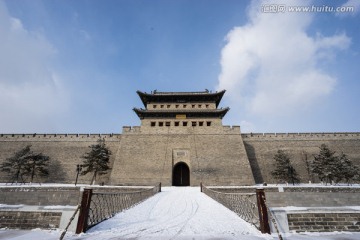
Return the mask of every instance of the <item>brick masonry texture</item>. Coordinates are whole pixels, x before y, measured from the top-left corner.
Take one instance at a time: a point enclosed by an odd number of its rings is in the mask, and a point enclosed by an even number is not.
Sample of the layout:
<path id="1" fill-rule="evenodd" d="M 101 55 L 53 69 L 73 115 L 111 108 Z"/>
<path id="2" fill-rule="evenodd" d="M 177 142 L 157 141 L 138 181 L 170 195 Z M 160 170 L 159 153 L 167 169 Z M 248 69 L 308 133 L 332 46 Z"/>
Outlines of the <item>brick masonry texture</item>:
<path id="1" fill-rule="evenodd" d="M 359 206 L 360 193 L 347 193 L 341 192 L 337 193 L 331 192 L 322 192 L 318 193 L 308 192 L 283 192 L 277 193 L 271 192 L 266 194 L 266 197 L 269 207 L 281 207 L 285 206 L 308 207 L 328 207 L 351 206 Z"/>
<path id="2" fill-rule="evenodd" d="M 290 231 L 303 232 L 326 232 L 339 231 L 360 232 L 360 212 L 356 210 L 351 210 L 351 206 L 359 206 L 360 192 L 360 188 L 342 187 L 296 187 L 291 186 L 287 187 L 281 187 L 281 193 L 278 187 L 264 187 L 267 206 L 271 209 L 281 208 L 289 206 L 296 207 L 304 207 L 308 210 L 290 210 L 288 213 L 283 210 L 278 211 L 284 212 L 287 217 L 287 223 Z M 230 193 L 255 193 L 256 187 L 211 187 L 211 189 L 219 192 Z M 278 224 L 282 224 L 281 220 Z M 293 211 L 300 211 L 295 213 Z"/>
<path id="3" fill-rule="evenodd" d="M 208 127 L 180 128 L 173 127 L 165 128 L 154 128 L 143 126 L 139 129 L 135 128 L 134 131 L 128 131 L 122 135 L 117 154 L 110 179 L 112 184 L 124 184 L 153 185 L 161 181 L 164 185 L 172 185 L 172 170 L 174 165 L 179 161 L 183 161 L 190 167 L 190 185 L 197 186 L 202 182 L 212 185 L 250 185 L 254 183 L 246 153 L 241 137 L 239 128 L 225 128 L 216 126 L 207 128 Z M 184 154 L 184 159 L 178 158 L 176 153 L 181 152 Z"/>
<path id="4" fill-rule="evenodd" d="M 61 216 L 62 212 L 29 212 L 21 211 L 23 212 L 13 211 L 0 211 L 0 228 L 8 228 L 29 229 L 40 228 L 45 229 L 49 229 L 58 228 L 60 223 Z"/>
<path id="5" fill-rule="evenodd" d="M 283 187 L 283 192 L 279 192 L 279 188 L 271 187 L 264 187 L 266 199 L 268 207 L 283 207 L 287 206 L 304 207 L 330 207 L 353 206 L 359 206 L 360 192 L 360 188 L 340 187 L 290 187 Z M 217 188 L 215 186 L 210 189 L 220 192 L 231 193 L 255 193 L 256 188 L 250 187 Z"/>
<path id="6" fill-rule="evenodd" d="M 360 213 L 298 213 L 296 214 L 287 214 L 288 218 L 289 228 L 290 231 L 294 230 L 297 232 L 324 232 L 339 231 L 360 232 Z"/>
<path id="7" fill-rule="evenodd" d="M 90 150 L 89 146 L 96 143 L 100 136 L 105 138 L 107 145 L 112 152 L 111 159 L 111 166 L 114 161 L 121 135 L 109 134 L 45 134 L 0 134 L 0 164 L 7 158 L 11 157 L 16 152 L 28 145 L 32 145 L 31 149 L 35 152 L 41 152 L 50 157 L 50 162 L 58 162 L 59 164 L 50 175 L 52 177 L 57 174 L 58 179 L 49 179 L 48 182 L 73 183 L 75 182 L 76 174 L 76 164 L 81 164 L 83 160 L 82 156 Z M 79 176 L 78 183 L 89 184 L 92 176 L 89 174 L 84 176 Z M 109 180 L 109 174 L 98 177 L 97 184 L 102 182 L 107 183 Z M 8 182 L 9 178 L 2 172 L 0 172 L 0 182 Z M 35 182 L 40 180 L 35 178 Z"/>
<path id="8" fill-rule="evenodd" d="M 0 228 L 16 228 L 21 229 L 46 228 L 59 228 L 62 213 L 58 211 L 56 212 L 52 212 L 43 208 L 46 206 L 77 206 L 81 201 L 82 192 L 80 187 L 35 187 L 20 186 L 16 187 L 0 187 L 0 204 L 15 205 L 21 205 L 14 208 L 7 208 L 6 205 L 0 208 Z M 141 191 L 150 188 L 138 187 L 91 187 L 94 192 L 104 192 L 109 193 L 114 192 L 118 193 L 120 192 L 124 193 Z M 23 204 L 25 207 L 34 206 L 39 206 L 34 210 L 28 211 L 29 209 L 22 210 Z"/>
<path id="9" fill-rule="evenodd" d="M 14 205 L 20 204 L 38 206 L 60 205 L 65 206 L 63 205 L 75 206 L 79 204 L 81 200 L 82 192 L 80 191 L 80 187 L 35 187 L 20 186 L 16 187 L 0 187 L 0 203 L 3 204 Z M 89 187 L 95 192 L 128 192 L 141 191 L 146 188 L 137 188 L 115 187 Z"/>
<path id="10" fill-rule="evenodd" d="M 33 152 L 42 152 L 50 157 L 52 162 L 59 162 L 56 172 L 61 172 L 60 179 L 49 179 L 48 182 L 55 182 L 74 183 L 76 176 L 76 165 L 83 162 L 82 156 L 89 151 L 89 146 L 95 143 L 100 136 L 105 138 L 107 145 L 112 152 L 110 165 L 112 169 L 109 173 L 98 178 L 97 183 L 120 185 L 153 185 L 161 181 L 165 185 L 172 185 L 172 166 L 182 159 L 175 158 L 176 152 L 181 151 L 186 152 L 188 158 L 183 159 L 189 167 L 191 172 L 190 181 L 192 185 L 197 185 L 202 181 L 207 185 L 246 185 L 265 182 L 271 183 L 275 182 L 271 176 L 274 161 L 273 157 L 279 149 L 285 150 L 291 157 L 291 161 L 300 175 L 302 182 L 317 181 L 314 177 L 310 176 L 306 170 L 305 159 L 312 160 L 314 154 L 319 153 L 319 146 L 324 143 L 338 153 L 344 152 L 354 163 L 360 167 L 360 133 L 329 133 L 251 134 L 240 134 L 240 127 L 221 126 L 221 123 L 210 127 L 151 127 L 145 124 L 138 127 L 123 127 L 123 134 L 0 134 L 0 163 L 25 146 L 31 144 Z M 91 178 L 90 174 L 83 176 L 79 175 L 79 183 L 89 183 Z M 0 171 L 0 181 L 8 183 L 9 179 L 4 173 Z"/>
<path id="11" fill-rule="evenodd" d="M 72 188 L 46 187 L 48 188 L 42 187 L 37 188 L 35 187 L 6 187 L 4 188 L 0 188 L 0 203 L 12 205 L 15 204 L 36 205 L 40 206 L 55 205 L 66 205 L 75 206 L 79 203 L 81 195 L 80 188 Z"/>
<path id="12" fill-rule="evenodd" d="M 318 154 L 321 144 L 326 144 L 338 154 L 342 152 L 348 155 L 349 159 L 353 161 L 356 165 L 360 167 L 360 133 L 293 133 L 285 134 L 281 133 L 275 134 L 257 134 L 242 134 L 242 136 L 249 161 L 251 165 L 256 183 L 260 183 L 264 182 L 271 183 L 275 182 L 271 175 L 274 163 L 273 157 L 279 149 L 283 150 L 290 155 L 292 163 L 299 174 L 302 182 L 306 182 L 310 181 L 314 182 L 318 182 L 318 180 L 312 176 L 309 175 L 306 169 L 305 159 L 312 160 L 314 154 Z"/>

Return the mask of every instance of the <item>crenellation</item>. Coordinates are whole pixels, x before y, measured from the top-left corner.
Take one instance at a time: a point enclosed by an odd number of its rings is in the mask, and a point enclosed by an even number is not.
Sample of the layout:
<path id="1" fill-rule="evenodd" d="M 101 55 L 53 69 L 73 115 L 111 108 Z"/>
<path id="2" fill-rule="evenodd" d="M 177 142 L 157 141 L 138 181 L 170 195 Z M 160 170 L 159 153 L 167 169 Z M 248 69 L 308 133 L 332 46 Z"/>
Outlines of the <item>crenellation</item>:
<path id="1" fill-rule="evenodd" d="M 108 134 L 48 134 L 44 133 L 46 134 L 1 134 L 0 136 L 2 141 L 11 140 L 15 140 L 19 141 L 24 140 L 35 141 L 39 140 L 54 139 L 66 139 L 64 138 L 71 139 L 88 138 L 92 138 L 96 139 L 101 137 L 104 138 L 111 138 L 116 137 L 114 138 L 119 138 L 120 134 L 112 134 L 114 133 Z"/>
<path id="2" fill-rule="evenodd" d="M 258 138 L 262 137 L 263 138 L 283 137 L 304 138 L 322 138 L 322 137 L 326 138 L 337 137 L 335 138 L 342 137 L 359 137 L 360 135 L 359 133 L 353 132 L 344 132 L 324 133 L 307 133 L 303 132 L 305 133 L 242 133 L 243 138 Z"/>

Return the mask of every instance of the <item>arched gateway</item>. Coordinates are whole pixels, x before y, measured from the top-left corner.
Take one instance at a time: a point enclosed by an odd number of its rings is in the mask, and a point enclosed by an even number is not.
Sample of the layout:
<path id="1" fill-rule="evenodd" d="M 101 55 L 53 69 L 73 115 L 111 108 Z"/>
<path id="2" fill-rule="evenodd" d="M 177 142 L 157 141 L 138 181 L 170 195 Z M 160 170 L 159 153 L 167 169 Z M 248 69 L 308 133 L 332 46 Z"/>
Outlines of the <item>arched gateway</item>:
<path id="1" fill-rule="evenodd" d="M 173 186 L 190 186 L 190 172 L 189 168 L 187 164 L 183 162 L 176 163 L 173 169 Z"/>

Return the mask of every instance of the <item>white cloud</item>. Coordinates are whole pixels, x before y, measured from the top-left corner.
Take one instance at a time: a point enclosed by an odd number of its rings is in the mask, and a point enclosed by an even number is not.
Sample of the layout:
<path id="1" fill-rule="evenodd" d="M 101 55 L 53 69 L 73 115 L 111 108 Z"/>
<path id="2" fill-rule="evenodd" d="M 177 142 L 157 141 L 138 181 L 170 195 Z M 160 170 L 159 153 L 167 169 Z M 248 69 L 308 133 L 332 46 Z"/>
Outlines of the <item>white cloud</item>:
<path id="1" fill-rule="evenodd" d="M 346 12 L 337 12 L 336 15 L 340 17 L 342 16 L 351 15 L 353 16 L 359 13 L 360 9 L 360 1 L 358 0 L 349 0 L 342 5 L 340 6 L 344 9 L 347 9 L 345 8 L 349 7 L 354 9 L 354 11 Z"/>
<path id="2" fill-rule="evenodd" d="M 58 113 L 63 113 L 68 106 L 67 95 L 62 86 L 62 82 L 53 70 L 50 63 L 56 52 L 55 48 L 49 42 L 46 38 L 37 32 L 28 31 L 23 25 L 20 19 L 10 16 L 4 3 L 0 1 L 0 89 L 0 131 L 5 132 L 34 131 L 37 129 L 44 129 L 51 124 L 48 117 L 56 117 Z"/>
<path id="3" fill-rule="evenodd" d="M 291 12 L 279 13 L 261 13 L 261 5 L 277 2 L 268 0 L 263 2 L 255 2 L 249 9 L 249 18 L 248 23 L 242 26 L 233 28 L 226 36 L 226 44 L 222 50 L 220 63 L 222 68 L 218 81 L 217 89 L 227 89 L 227 96 L 234 102 L 246 107 L 247 112 L 256 115 L 290 115 L 294 112 L 311 107 L 319 99 L 330 94 L 333 90 L 337 81 L 335 77 L 331 76 L 319 68 L 320 62 L 331 58 L 337 49 L 346 49 L 350 43 L 350 39 L 343 33 L 330 36 L 323 36 L 319 33 L 315 36 L 310 36 L 307 31 L 312 21 L 312 17 L 309 13 L 304 14 Z M 304 5 L 304 1 L 287 1 L 287 5 Z"/>

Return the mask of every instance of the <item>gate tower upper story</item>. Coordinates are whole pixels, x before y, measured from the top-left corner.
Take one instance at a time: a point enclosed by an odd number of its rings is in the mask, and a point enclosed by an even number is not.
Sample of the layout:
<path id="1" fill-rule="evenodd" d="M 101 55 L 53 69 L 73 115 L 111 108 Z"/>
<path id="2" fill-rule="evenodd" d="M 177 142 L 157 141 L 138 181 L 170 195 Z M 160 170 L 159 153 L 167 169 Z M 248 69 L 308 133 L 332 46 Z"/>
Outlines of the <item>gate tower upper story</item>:
<path id="1" fill-rule="evenodd" d="M 141 128 L 145 130 L 157 129 L 167 127 L 183 129 L 190 127 L 205 127 L 209 128 L 214 127 L 222 127 L 222 119 L 230 109 L 228 108 L 218 108 L 220 102 L 226 90 L 224 90 L 217 92 L 204 91 L 196 92 L 159 92 L 155 90 L 149 93 L 138 91 L 137 92 L 145 108 L 135 108 L 133 109 L 141 121 Z"/>

